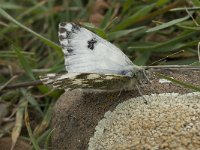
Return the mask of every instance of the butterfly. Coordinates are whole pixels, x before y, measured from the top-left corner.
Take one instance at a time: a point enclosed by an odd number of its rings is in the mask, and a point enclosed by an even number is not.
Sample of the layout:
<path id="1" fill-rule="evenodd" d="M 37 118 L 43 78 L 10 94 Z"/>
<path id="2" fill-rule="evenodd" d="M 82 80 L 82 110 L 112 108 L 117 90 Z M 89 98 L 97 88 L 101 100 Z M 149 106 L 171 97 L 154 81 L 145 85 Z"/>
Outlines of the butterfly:
<path id="1" fill-rule="evenodd" d="M 132 63 L 132 62 L 119 48 L 107 41 L 85 28 L 79 25 L 74 23 L 69 23 L 63 22 L 59 24 L 59 29 L 58 34 L 61 47 L 64 54 L 65 66 L 67 73 L 63 74 L 57 74 L 51 73 L 40 77 L 40 80 L 46 85 L 51 85 L 55 88 L 68 90 L 79 89 L 109 90 L 130 90 L 135 88 L 135 85 L 139 76 L 142 76 L 144 69 Z"/>

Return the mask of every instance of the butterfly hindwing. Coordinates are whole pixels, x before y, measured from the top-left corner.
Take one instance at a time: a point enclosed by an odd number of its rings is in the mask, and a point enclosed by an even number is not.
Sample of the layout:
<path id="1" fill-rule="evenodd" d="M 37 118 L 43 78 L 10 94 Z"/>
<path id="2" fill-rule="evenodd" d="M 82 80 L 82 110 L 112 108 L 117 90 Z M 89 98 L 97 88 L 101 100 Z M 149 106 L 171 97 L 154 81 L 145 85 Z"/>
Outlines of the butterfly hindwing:
<path id="1" fill-rule="evenodd" d="M 131 84 L 132 84 L 132 78 L 127 76 L 122 75 L 110 74 L 105 74 L 85 73 L 80 73 L 82 74 L 76 73 L 67 73 L 65 74 L 48 74 L 45 76 L 41 76 L 40 78 L 43 83 L 47 85 L 53 86 L 54 88 L 61 89 L 69 90 L 78 89 L 87 89 L 106 90 L 119 90 L 123 88 L 129 88 L 128 85 Z M 126 87 L 124 86 L 125 84 L 126 86 Z"/>

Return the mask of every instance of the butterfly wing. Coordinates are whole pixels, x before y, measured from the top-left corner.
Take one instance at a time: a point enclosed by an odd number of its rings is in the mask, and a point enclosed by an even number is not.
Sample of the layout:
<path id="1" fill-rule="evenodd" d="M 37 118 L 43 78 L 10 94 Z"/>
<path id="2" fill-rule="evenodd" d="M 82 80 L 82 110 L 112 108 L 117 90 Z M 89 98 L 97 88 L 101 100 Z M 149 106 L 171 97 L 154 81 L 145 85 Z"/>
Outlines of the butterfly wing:
<path id="1" fill-rule="evenodd" d="M 64 23 L 64 22 L 59 24 L 59 40 L 63 50 L 65 57 L 65 62 L 66 70 L 70 73 L 76 72 L 83 73 L 94 73 L 111 74 L 128 75 L 136 69 L 139 67 L 135 65 L 134 65 L 126 55 L 118 48 L 109 42 L 103 39 L 97 35 L 86 29 L 74 23 Z"/>
<path id="2" fill-rule="evenodd" d="M 86 73 L 80 73 L 82 74 L 77 73 L 57 74 L 51 74 L 53 73 L 42 76 L 41 75 L 40 79 L 45 85 L 49 85 L 55 87 L 53 88 L 69 90 L 78 89 L 83 89 L 102 90 L 123 90 L 121 89 L 128 90 L 132 89 L 136 86 L 133 86 L 137 80 L 128 76 L 112 74 L 106 74 Z"/>

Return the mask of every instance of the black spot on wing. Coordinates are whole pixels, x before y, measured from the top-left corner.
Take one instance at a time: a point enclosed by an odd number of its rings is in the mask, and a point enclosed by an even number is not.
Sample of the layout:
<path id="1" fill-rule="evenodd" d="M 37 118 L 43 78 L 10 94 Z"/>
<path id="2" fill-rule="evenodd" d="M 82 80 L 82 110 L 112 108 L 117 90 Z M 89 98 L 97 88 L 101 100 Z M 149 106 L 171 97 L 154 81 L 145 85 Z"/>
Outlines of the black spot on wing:
<path id="1" fill-rule="evenodd" d="M 74 23 L 71 23 L 72 27 L 72 32 L 79 31 L 80 31 L 81 26 L 78 25 Z"/>
<path id="2" fill-rule="evenodd" d="M 63 27 L 59 27 L 59 31 L 57 31 L 61 34 L 65 33 L 67 35 L 65 36 L 67 39 L 71 39 L 72 37 L 72 32 L 71 31 L 67 31 L 67 29 Z"/>
<path id="3" fill-rule="evenodd" d="M 73 51 L 73 49 L 71 48 L 67 48 L 67 51 L 70 53 L 74 52 Z"/>
<path id="4" fill-rule="evenodd" d="M 87 42 L 88 44 L 88 48 L 92 50 L 94 49 L 94 44 L 97 43 L 97 40 L 93 38 L 93 39 Z"/>
<path id="5" fill-rule="evenodd" d="M 59 33 L 62 33 L 67 32 L 66 28 L 60 27 L 59 29 Z"/>
<path id="6" fill-rule="evenodd" d="M 64 27 L 67 23 L 66 22 L 62 22 L 58 25 Z"/>
<path id="7" fill-rule="evenodd" d="M 60 35 L 59 38 L 60 41 L 64 40 L 66 38 L 64 36 Z"/>
<path id="8" fill-rule="evenodd" d="M 68 39 L 72 39 L 72 32 L 68 31 L 66 31 L 66 38 Z"/>

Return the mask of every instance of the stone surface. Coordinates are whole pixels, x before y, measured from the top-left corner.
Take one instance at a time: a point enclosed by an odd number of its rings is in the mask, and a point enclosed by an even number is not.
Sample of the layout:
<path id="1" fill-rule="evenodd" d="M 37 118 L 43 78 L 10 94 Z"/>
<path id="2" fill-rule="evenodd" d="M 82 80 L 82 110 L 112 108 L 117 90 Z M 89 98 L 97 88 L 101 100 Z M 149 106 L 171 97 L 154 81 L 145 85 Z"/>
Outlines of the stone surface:
<path id="1" fill-rule="evenodd" d="M 118 149 L 122 150 L 145 149 L 170 149 L 195 150 L 200 148 L 200 116 L 199 118 L 200 110 L 200 92 L 193 93 L 182 94 L 174 93 L 167 93 L 147 95 L 144 96 L 149 104 L 147 106 L 143 101 L 143 97 L 139 97 L 130 99 L 124 102 L 119 104 L 113 112 L 109 111 L 105 113 L 104 117 L 98 124 L 95 129 L 96 131 L 93 137 L 90 138 L 89 145 L 89 150 L 114 150 Z"/>
<path id="2" fill-rule="evenodd" d="M 134 97 L 140 96 L 140 95 L 137 89 L 132 91 L 122 91 L 119 95 L 119 92 L 114 92 L 110 93 L 106 92 L 98 92 L 86 93 L 82 91 L 77 90 L 65 92 L 59 99 L 54 107 L 54 111 L 52 123 L 52 128 L 54 129 L 54 133 L 52 136 L 52 149 L 67 150 L 65 149 L 76 150 L 83 150 L 88 148 L 88 142 L 95 132 L 95 128 L 98 123 L 103 117 L 108 110 L 112 111 L 120 103 Z M 180 85 L 176 85 L 172 83 L 160 83 L 158 77 L 155 77 L 153 73 L 149 76 L 151 83 L 148 83 L 140 85 L 140 90 L 143 95 L 158 93 L 170 93 L 174 92 L 179 93 L 184 93 L 193 92 L 192 90 L 185 88 L 181 87 Z M 200 76 L 200 71 L 186 71 L 179 69 L 181 70 L 166 70 L 161 72 L 176 79 L 180 80 L 196 85 L 200 86 L 199 74 Z"/>

